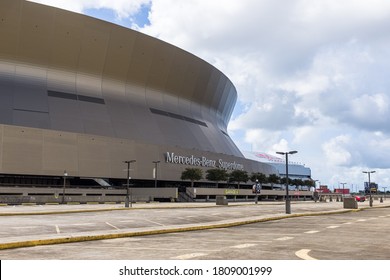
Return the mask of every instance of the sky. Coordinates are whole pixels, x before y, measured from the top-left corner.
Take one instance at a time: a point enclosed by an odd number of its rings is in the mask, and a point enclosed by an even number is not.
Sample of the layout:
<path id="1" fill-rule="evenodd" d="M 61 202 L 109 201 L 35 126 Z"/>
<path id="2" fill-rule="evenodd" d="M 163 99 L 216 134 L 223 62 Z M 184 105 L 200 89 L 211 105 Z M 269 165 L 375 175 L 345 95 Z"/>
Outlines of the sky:
<path id="1" fill-rule="evenodd" d="M 380 0 L 188 0 L 33 0 L 38 2 L 89 15 L 142 32 L 177 46 L 203 59 L 219 69 L 231 80 L 237 89 L 238 100 L 228 127 L 228 133 L 242 151 L 259 151 L 275 155 L 276 151 L 299 151 L 288 158 L 311 168 L 312 178 L 333 189 L 346 182 L 345 188 L 363 189 L 363 183 L 369 177 L 361 171 L 376 171 L 371 177 L 371 182 L 378 183 L 381 191 L 385 187 L 390 191 L 390 14 L 390 0 Z"/>

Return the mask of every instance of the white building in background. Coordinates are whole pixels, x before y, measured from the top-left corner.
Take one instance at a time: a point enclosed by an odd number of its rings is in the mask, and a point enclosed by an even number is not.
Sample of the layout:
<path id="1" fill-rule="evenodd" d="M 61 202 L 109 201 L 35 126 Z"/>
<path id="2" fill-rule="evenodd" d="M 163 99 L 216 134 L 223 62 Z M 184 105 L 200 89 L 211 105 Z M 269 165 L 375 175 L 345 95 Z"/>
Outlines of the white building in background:
<path id="1" fill-rule="evenodd" d="M 245 158 L 256 161 L 269 164 L 277 169 L 281 177 L 286 177 L 286 164 L 285 159 L 277 156 L 272 155 L 262 152 L 247 151 L 243 151 Z M 292 161 L 289 160 L 288 167 L 289 179 L 300 179 L 304 180 L 307 179 L 311 179 L 311 169 L 305 166 L 304 164 Z"/>

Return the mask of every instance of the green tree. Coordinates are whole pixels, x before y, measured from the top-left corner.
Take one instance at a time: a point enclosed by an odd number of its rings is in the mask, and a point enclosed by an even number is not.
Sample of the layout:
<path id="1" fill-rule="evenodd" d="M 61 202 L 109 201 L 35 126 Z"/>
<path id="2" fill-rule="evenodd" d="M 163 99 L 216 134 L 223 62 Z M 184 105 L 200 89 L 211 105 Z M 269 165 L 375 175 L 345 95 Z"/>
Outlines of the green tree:
<path id="1" fill-rule="evenodd" d="M 238 170 L 233 170 L 229 175 L 229 181 L 233 182 L 237 182 L 238 186 L 238 190 L 240 187 L 240 182 L 247 182 L 249 180 L 249 176 L 247 172 L 246 171 Z"/>
<path id="2" fill-rule="evenodd" d="M 311 179 L 307 180 L 305 180 L 303 181 L 305 186 L 310 187 L 308 188 L 312 187 L 315 187 L 315 181 Z"/>
<path id="3" fill-rule="evenodd" d="M 207 180 L 216 182 L 216 186 L 218 189 L 218 183 L 221 181 L 225 181 L 227 180 L 229 175 L 228 174 L 226 170 L 222 169 L 210 169 L 206 171 L 206 178 Z"/>
<path id="4" fill-rule="evenodd" d="M 281 179 L 280 178 L 278 175 L 274 174 L 270 174 L 268 177 L 268 181 L 271 185 L 272 188 L 274 184 L 279 184 Z"/>
<path id="5" fill-rule="evenodd" d="M 300 185 L 302 187 L 304 184 L 302 179 L 294 179 L 292 182 L 292 186 L 293 184 L 296 188 L 297 189 L 299 190 Z"/>
<path id="6" fill-rule="evenodd" d="M 195 186 L 194 185 L 194 181 L 197 181 L 202 179 L 203 177 L 203 173 L 202 169 L 198 168 L 187 168 L 182 172 L 181 176 L 181 180 L 190 180 L 191 182 L 191 187 Z"/>
<path id="7" fill-rule="evenodd" d="M 261 185 L 268 182 L 267 177 L 265 174 L 261 173 L 257 172 L 259 173 L 252 173 L 250 180 L 253 182 L 256 182 L 257 179 L 260 184 Z"/>

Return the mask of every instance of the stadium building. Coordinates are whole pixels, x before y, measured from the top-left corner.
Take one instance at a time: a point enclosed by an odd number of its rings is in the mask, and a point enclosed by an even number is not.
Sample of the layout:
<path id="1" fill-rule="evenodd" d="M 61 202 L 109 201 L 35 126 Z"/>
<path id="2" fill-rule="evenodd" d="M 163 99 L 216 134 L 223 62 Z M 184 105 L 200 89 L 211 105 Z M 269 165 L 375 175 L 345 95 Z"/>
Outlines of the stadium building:
<path id="1" fill-rule="evenodd" d="M 156 197 L 163 192 L 162 188 L 176 187 L 183 183 L 180 178 L 184 168 L 197 167 L 205 171 L 211 168 L 223 168 L 229 171 L 242 170 L 267 174 L 278 174 L 278 169 L 267 163 L 245 158 L 227 133 L 227 125 L 237 98 L 236 88 L 222 72 L 203 60 L 179 48 L 141 33 L 87 16 L 22 0 L 0 0 L 0 185 L 63 186 L 91 184 L 99 184 L 105 186 L 122 186 L 130 176 L 132 185 L 139 188 L 158 187 L 159 191 L 150 196 Z M 208 186 L 212 183 L 202 178 L 197 184 Z"/>
<path id="2" fill-rule="evenodd" d="M 269 164 L 275 168 L 278 172 L 280 177 L 286 177 L 286 164 L 285 159 L 262 152 L 243 151 L 244 156 L 248 159 L 250 159 L 261 162 Z M 298 162 L 290 161 L 290 159 L 288 164 L 289 174 L 289 178 L 292 179 L 311 180 L 311 169 L 307 167 L 303 164 Z"/>

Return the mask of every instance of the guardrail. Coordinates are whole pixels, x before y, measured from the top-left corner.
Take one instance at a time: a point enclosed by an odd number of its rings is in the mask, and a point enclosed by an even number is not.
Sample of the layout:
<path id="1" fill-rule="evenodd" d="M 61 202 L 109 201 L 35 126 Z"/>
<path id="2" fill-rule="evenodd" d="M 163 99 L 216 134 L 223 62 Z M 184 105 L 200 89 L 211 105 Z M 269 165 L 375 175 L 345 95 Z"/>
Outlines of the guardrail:
<path id="1" fill-rule="evenodd" d="M 187 188 L 186 191 L 188 195 L 192 197 L 197 201 L 208 201 L 216 199 L 217 196 L 226 196 L 230 200 L 255 200 L 256 194 L 252 192 L 252 189 L 235 189 L 213 188 Z M 285 190 L 273 190 L 263 189 L 259 195 L 259 198 L 265 200 L 285 200 Z M 308 200 L 313 198 L 313 191 L 291 190 L 289 194 L 292 200 Z"/>
<path id="2" fill-rule="evenodd" d="M 53 203 L 62 203 L 63 188 L 53 187 L 55 188 L 45 187 L 16 187 L 0 187 L 0 204 L 13 204 L 34 203 L 38 204 Z M 104 189 L 95 187 L 89 188 L 75 188 L 67 187 L 65 190 L 64 203 L 88 203 L 92 202 L 101 203 L 121 203 L 125 201 L 127 190 L 125 189 Z M 147 201 L 145 202 L 165 200 L 170 201 L 176 200 L 178 196 L 177 188 L 130 188 L 130 196 L 133 202 L 142 201 Z"/>
<path id="3" fill-rule="evenodd" d="M 344 195 L 340 193 L 318 193 L 318 200 L 324 202 L 330 201 L 328 202 L 337 201 L 343 201 L 344 198 L 348 198 L 356 196 L 353 194 L 344 194 Z M 373 199 L 376 200 L 380 200 L 382 197 L 382 200 L 388 198 L 386 197 L 390 197 L 389 195 L 381 194 L 372 194 Z M 369 195 L 365 195 L 357 194 L 356 195 L 363 196 L 367 196 Z M 366 199 L 367 200 L 369 198 L 366 198 Z"/>

